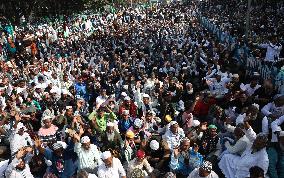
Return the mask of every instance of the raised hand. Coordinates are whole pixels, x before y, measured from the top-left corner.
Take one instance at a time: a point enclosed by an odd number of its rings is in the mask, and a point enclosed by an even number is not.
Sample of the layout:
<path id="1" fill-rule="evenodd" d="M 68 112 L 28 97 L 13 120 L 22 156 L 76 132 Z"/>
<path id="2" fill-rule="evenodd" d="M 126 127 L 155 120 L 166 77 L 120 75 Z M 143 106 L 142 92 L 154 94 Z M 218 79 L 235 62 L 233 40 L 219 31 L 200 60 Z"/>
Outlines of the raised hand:
<path id="1" fill-rule="evenodd" d="M 24 147 L 20 148 L 22 149 L 19 149 L 16 155 L 16 158 L 19 159 L 23 157 L 26 153 L 26 152 Z"/>
<path id="2" fill-rule="evenodd" d="M 21 121 L 21 116 L 18 114 L 15 115 L 15 119 L 17 122 Z"/>
<path id="3" fill-rule="evenodd" d="M 42 142 L 41 141 L 37 136 L 34 141 L 35 145 L 36 149 L 37 148 L 41 147 Z"/>
<path id="4" fill-rule="evenodd" d="M 179 153 L 179 149 L 177 148 L 178 149 L 174 149 L 173 153 L 174 151 L 174 156 L 177 160 Z"/>

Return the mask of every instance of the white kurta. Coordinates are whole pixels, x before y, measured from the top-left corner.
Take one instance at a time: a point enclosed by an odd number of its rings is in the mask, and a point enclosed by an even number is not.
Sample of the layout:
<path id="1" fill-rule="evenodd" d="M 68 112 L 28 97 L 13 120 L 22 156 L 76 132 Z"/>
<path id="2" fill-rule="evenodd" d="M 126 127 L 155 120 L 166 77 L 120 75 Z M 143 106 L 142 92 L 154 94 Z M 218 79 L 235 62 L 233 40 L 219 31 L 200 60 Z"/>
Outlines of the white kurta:
<path id="1" fill-rule="evenodd" d="M 20 162 L 17 158 L 14 158 L 10 164 L 9 164 L 7 169 L 5 173 L 6 177 L 11 178 L 31 178 L 35 177 L 31 174 L 29 165 L 26 162 L 25 169 L 23 170 L 17 170 L 16 167 Z"/>
<path id="2" fill-rule="evenodd" d="M 168 146 L 170 149 L 171 150 L 172 150 L 177 146 L 179 146 L 181 139 L 185 137 L 185 135 L 183 129 L 179 128 L 178 132 L 177 134 L 173 134 L 170 130 L 167 130 L 165 134 L 162 136 L 163 140 L 165 140 L 167 142 Z"/>
<path id="3" fill-rule="evenodd" d="M 119 178 L 123 176 L 126 176 L 126 173 L 119 159 L 115 158 L 113 158 L 113 160 L 112 167 L 110 168 L 106 167 L 105 164 L 100 165 L 98 171 L 98 178 Z"/>
<path id="4" fill-rule="evenodd" d="M 83 169 L 87 168 L 90 169 L 94 169 L 98 166 L 102 164 L 102 161 L 100 157 L 100 153 L 96 145 L 91 144 L 89 150 L 85 150 L 82 146 L 81 148 L 81 143 L 76 143 L 74 148 L 74 152 L 77 153 L 78 157 L 79 164 L 78 167 L 79 169 Z"/>
<path id="5" fill-rule="evenodd" d="M 258 152 L 252 153 L 252 144 L 244 151 L 244 153 L 240 156 L 239 156 L 231 154 L 225 154 L 222 158 L 218 164 L 224 175 L 229 178 L 242 178 L 249 177 L 249 169 L 254 166 L 257 166 L 263 169 L 265 174 L 267 173 L 269 163 L 268 156 L 267 151 L 266 153 L 266 148 L 264 148 Z M 246 131 L 246 134 L 250 141 L 250 143 L 253 143 L 253 142 L 256 137 L 256 135 L 252 129 L 253 128 L 251 128 Z"/>
<path id="6" fill-rule="evenodd" d="M 29 134 L 27 133 L 25 133 L 22 135 L 17 134 L 16 131 L 13 131 L 11 135 L 9 141 L 10 139 L 10 143 L 11 155 L 15 154 L 19 149 L 23 147 L 28 146 L 28 142 L 32 147 L 33 143 L 33 142 Z"/>
<path id="7" fill-rule="evenodd" d="M 214 171 L 210 171 L 212 172 L 207 176 L 205 177 L 201 177 L 199 174 L 199 168 L 195 168 L 189 175 L 187 178 L 219 178 L 219 177 Z"/>

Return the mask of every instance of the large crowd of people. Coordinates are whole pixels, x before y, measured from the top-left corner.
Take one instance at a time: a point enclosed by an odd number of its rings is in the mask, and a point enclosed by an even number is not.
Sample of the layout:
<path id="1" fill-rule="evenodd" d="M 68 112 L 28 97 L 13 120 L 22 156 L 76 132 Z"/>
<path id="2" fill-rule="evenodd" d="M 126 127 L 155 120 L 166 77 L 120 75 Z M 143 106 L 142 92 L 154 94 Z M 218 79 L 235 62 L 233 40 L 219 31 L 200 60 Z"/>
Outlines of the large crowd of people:
<path id="1" fill-rule="evenodd" d="M 0 124 L 1 140 L 0 153 L 2 160 L 0 164 L 0 177 L 13 178 L 173 178 L 216 178 L 220 177 L 233 178 L 280 178 L 284 177 L 284 127 L 284 94 L 278 93 L 272 80 L 263 80 L 257 72 L 247 77 L 235 57 L 236 52 L 227 41 L 219 41 L 217 37 L 201 25 L 197 17 L 201 14 L 209 18 L 240 40 L 243 32 L 239 31 L 241 26 L 236 17 L 242 18 L 244 8 L 235 1 L 229 1 L 239 8 L 233 9 L 220 0 L 203 3 L 192 1 L 185 4 L 175 3 L 144 8 L 124 7 L 118 8 L 115 13 L 105 12 L 98 14 L 77 15 L 59 20 L 24 25 L 13 28 L 8 25 L 4 27 L 0 42 Z M 255 37 L 266 37 L 272 40 L 268 43 L 251 38 L 250 50 L 257 51 L 258 47 L 266 48 L 265 55 L 258 56 L 271 65 L 282 55 L 282 44 L 276 40 L 283 40 L 282 26 L 283 16 L 283 6 L 277 4 L 277 16 L 272 15 L 274 6 L 268 7 L 257 6 L 257 9 L 265 9 L 270 16 L 260 14 L 260 10 L 255 12 L 260 21 L 256 17 L 252 31 Z M 265 25 L 263 30 L 257 23 Z"/>

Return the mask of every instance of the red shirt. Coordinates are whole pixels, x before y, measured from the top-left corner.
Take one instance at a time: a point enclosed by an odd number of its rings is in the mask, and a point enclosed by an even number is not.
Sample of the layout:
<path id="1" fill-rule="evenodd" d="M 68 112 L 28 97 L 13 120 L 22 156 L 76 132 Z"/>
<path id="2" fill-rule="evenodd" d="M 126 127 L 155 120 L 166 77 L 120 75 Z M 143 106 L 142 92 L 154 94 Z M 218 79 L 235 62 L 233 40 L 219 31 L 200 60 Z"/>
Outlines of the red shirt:
<path id="1" fill-rule="evenodd" d="M 207 116 L 209 111 L 210 107 L 216 103 L 215 99 L 211 98 L 210 98 L 208 102 L 209 103 L 206 103 L 202 100 L 197 101 L 196 105 L 195 105 L 193 113 L 194 113 L 194 115 L 198 117 L 199 116 Z"/>

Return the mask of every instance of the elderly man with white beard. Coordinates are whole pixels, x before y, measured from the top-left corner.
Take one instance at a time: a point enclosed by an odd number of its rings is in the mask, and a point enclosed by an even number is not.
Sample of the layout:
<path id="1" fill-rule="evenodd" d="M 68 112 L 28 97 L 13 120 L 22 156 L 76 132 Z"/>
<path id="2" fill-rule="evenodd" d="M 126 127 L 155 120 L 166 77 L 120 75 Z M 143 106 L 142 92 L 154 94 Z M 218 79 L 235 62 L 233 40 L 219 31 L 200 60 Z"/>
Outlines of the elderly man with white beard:
<path id="1" fill-rule="evenodd" d="M 78 164 L 78 169 L 81 170 L 83 169 L 90 173 L 92 173 L 96 172 L 97 167 L 102 164 L 102 159 L 101 161 L 100 154 L 101 154 L 96 145 L 90 143 L 90 138 L 87 136 L 83 136 L 81 139 L 81 136 L 84 132 L 83 128 L 81 128 L 79 134 L 74 134 L 74 140 L 75 144 L 74 151 L 78 156 L 79 166 Z M 80 139 L 82 141 L 79 143 Z"/>
<path id="2" fill-rule="evenodd" d="M 225 176 L 225 177 L 234 178 L 240 178 L 249 177 L 249 171 L 250 167 L 255 166 L 257 166 L 263 169 L 265 174 L 267 173 L 269 163 L 267 151 L 266 153 L 266 145 L 268 140 L 266 136 L 264 135 L 256 135 L 252 128 L 248 123 L 249 122 L 245 121 L 245 129 L 246 129 L 245 133 L 248 138 L 252 144 L 248 145 L 247 149 L 243 152 L 241 156 L 230 154 L 225 154 L 220 161 L 218 165 L 222 171 Z"/>
<path id="3" fill-rule="evenodd" d="M 103 145 L 101 149 L 104 151 L 111 150 L 114 154 L 114 152 L 118 153 L 120 152 L 123 145 L 123 141 L 120 134 L 118 132 L 115 127 L 115 123 L 111 122 L 108 122 L 107 125 L 106 132 L 103 134 L 102 139 L 103 143 L 101 144 Z"/>

